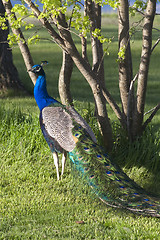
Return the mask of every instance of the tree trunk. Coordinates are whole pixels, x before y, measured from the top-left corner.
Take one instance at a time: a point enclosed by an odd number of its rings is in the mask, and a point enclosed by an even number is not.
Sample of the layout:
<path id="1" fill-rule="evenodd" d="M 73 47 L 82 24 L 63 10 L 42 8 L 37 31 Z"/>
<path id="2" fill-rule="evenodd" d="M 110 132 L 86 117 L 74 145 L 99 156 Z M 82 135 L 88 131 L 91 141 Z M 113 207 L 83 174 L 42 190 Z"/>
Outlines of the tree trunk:
<path id="1" fill-rule="evenodd" d="M 15 34 L 18 38 L 20 35 L 20 40 L 18 42 L 19 47 L 23 58 L 26 66 L 27 70 L 31 69 L 31 68 L 34 64 L 33 65 L 33 60 L 31 55 L 29 49 L 22 32 L 20 28 L 16 29 L 12 28 L 12 22 L 10 22 L 10 24 L 13 34 Z M 0 0 L 1 1 L 2 1 L 5 7 L 6 12 L 8 16 L 11 16 L 12 14 L 12 19 L 14 18 L 16 21 L 16 14 L 11 11 L 12 9 L 12 5 L 10 0 Z M 35 85 L 37 77 L 35 76 L 37 75 L 30 71 L 28 73 L 34 85 Z"/>
<path id="2" fill-rule="evenodd" d="M 86 13 L 89 17 L 91 25 L 91 31 L 90 33 L 91 37 L 92 55 L 92 69 L 95 74 L 96 74 L 98 82 L 99 82 L 99 88 L 104 90 L 105 88 L 104 68 L 103 53 L 103 47 L 98 38 L 93 36 L 93 32 L 97 29 L 101 30 L 101 6 L 97 3 L 95 1 L 89 0 L 87 0 L 85 1 L 86 5 Z M 95 115 L 99 114 L 98 113 L 98 111 L 96 101 L 95 103 Z M 105 105 L 106 99 L 103 95 L 102 97 L 103 98 L 102 100 Z"/>
<path id="3" fill-rule="evenodd" d="M 70 87 L 70 83 L 73 67 L 73 62 L 69 54 L 67 54 L 64 50 L 63 53 L 63 60 L 62 65 L 59 76 L 59 91 L 61 102 L 66 105 L 73 105 L 73 101 L 71 96 Z"/>
<path id="4" fill-rule="evenodd" d="M 88 63 L 87 49 L 87 39 L 83 36 L 81 36 L 81 40 L 82 52 L 82 58 L 84 58 Z M 84 16 L 87 16 L 87 0 L 85 0 L 84 3 Z"/>
<path id="5" fill-rule="evenodd" d="M 128 108 L 128 95 L 130 83 L 133 77 L 132 72 L 132 67 L 130 43 L 129 34 L 129 9 L 128 0 L 119 0 L 120 5 L 118 7 L 118 33 L 119 47 L 119 51 L 123 49 L 124 49 L 125 52 L 124 59 L 119 59 L 119 80 L 120 96 L 121 96 L 123 112 L 124 112 L 126 118 L 127 120 Z M 132 108 L 130 105 L 130 109 L 132 112 Z"/>
<path id="6" fill-rule="evenodd" d="M 154 18 L 156 10 L 156 0 L 149 0 L 147 4 L 147 7 L 144 20 L 143 31 L 143 39 L 142 46 L 141 59 L 139 69 L 138 77 L 137 94 L 137 99 L 135 111 L 134 116 L 133 127 L 132 132 L 133 130 L 133 136 L 136 137 L 136 136 L 141 134 L 142 130 L 143 119 L 144 113 L 145 100 L 146 96 L 146 92 L 148 76 L 150 58 L 151 54 L 152 38 L 152 30 Z"/>
<path id="7" fill-rule="evenodd" d="M 86 4 L 87 14 L 89 17 L 91 24 L 91 37 L 92 55 L 92 68 L 93 70 L 97 75 L 102 86 L 105 86 L 104 76 L 104 72 L 103 53 L 103 47 L 98 38 L 93 36 L 92 32 L 97 28 L 101 30 L 101 6 L 93 1 L 89 0 L 86 0 Z"/>
<path id="8" fill-rule="evenodd" d="M 7 39 L 9 31 L 9 29 L 5 30 L 2 30 L 0 27 L 0 90 L 1 92 L 5 91 L 9 89 L 22 90 L 23 88 L 21 83 L 20 82 L 17 70 L 13 63 L 12 52 L 8 44 Z M 2 18 L 5 14 L 5 9 L 3 5 L 2 0 L 0 0 L 0 16 L 2 16 Z M 6 20 L 6 24 L 8 27 L 8 23 Z"/>

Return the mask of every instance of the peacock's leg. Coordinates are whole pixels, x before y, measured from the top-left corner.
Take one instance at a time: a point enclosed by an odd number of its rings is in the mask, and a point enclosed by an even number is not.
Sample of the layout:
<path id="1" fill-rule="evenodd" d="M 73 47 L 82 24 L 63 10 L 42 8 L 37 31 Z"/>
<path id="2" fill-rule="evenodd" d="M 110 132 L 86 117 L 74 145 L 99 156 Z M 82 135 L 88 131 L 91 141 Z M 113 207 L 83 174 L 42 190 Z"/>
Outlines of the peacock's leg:
<path id="1" fill-rule="evenodd" d="M 62 155 L 62 166 L 61 179 L 62 177 L 62 176 L 64 173 L 65 164 L 67 155 L 67 152 L 65 150 L 64 153 Z"/>
<path id="2" fill-rule="evenodd" d="M 56 168 L 57 176 L 57 180 L 59 180 L 59 158 L 57 153 L 55 152 L 53 152 L 54 163 Z"/>

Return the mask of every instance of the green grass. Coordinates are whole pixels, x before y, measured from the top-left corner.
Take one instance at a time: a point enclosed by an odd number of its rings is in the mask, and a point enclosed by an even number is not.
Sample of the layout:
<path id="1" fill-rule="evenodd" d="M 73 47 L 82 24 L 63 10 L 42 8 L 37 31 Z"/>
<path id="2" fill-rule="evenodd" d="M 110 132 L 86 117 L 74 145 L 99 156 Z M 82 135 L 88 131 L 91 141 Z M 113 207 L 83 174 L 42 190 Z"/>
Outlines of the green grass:
<path id="1" fill-rule="evenodd" d="M 33 111 L 35 105 L 32 99 L 27 99 L 31 106 L 23 105 L 23 99 L 12 100 L 12 103 L 6 101 L 4 106 L 0 108 L 0 115 L 1 127 L 0 131 L 1 139 L 0 149 L 1 153 L 1 164 L 0 169 L 1 173 L 0 184 L 0 199 L 1 205 L 0 220 L 0 239 L 90 239 L 158 239 L 160 228 L 158 219 L 139 216 L 134 215 L 125 211 L 109 208 L 93 196 L 87 187 L 80 183 L 81 180 L 72 174 L 69 162 L 67 162 L 66 170 L 63 180 L 58 182 L 56 180 L 56 172 L 53 164 L 53 160 L 49 149 L 43 138 L 39 127 L 37 111 L 29 114 L 28 111 Z M 146 173 L 146 179 L 142 180 L 147 190 L 149 186 L 147 181 L 148 177 Z M 140 174 L 139 168 L 132 168 Z M 143 171 L 143 178 L 146 171 Z"/>
<path id="2" fill-rule="evenodd" d="M 42 135 L 39 125 L 38 119 L 39 111 L 33 97 L 9 97 L 0 100 L 0 153 L 1 151 L 0 163 L 0 239 L 6 240 L 21 239 L 68 239 L 80 240 L 87 239 L 105 240 L 112 239 L 149 239 L 159 239 L 159 234 L 160 230 L 159 219 L 134 215 L 128 212 L 108 207 L 98 200 L 73 172 L 68 160 L 62 181 L 57 182 L 56 177 L 56 171 L 53 162 L 52 155 Z M 119 163 L 127 173 L 131 177 L 148 191 L 160 195 L 160 178 L 159 174 L 160 166 L 160 142 L 159 138 L 160 116 L 160 112 L 157 113 L 152 123 L 143 136 L 133 144 L 129 143 L 126 138 L 109 106 L 107 105 L 109 116 L 112 122 L 114 137 L 114 148 L 111 154 L 113 159 Z M 61 64 L 62 56 L 61 50 L 54 44 L 44 41 L 37 45 L 31 46 L 31 50 L 35 63 L 39 63 L 42 60 L 48 60 L 50 64 L 46 66 L 45 70 L 47 74 L 48 92 L 54 97 L 58 98 L 58 76 Z M 94 110 L 93 98 L 90 89 L 85 80 L 75 67 L 72 78 L 71 90 L 75 101 L 75 107 L 80 113 L 89 123 L 97 136 L 99 136 L 97 124 L 93 116 Z M 120 103 L 118 88 L 118 66 L 116 61 L 117 53 L 117 29 L 114 18 L 108 26 L 107 23 L 104 30 L 111 38 L 115 33 L 115 38 L 110 48 L 110 55 L 105 57 L 106 83 L 107 87 L 111 92 L 115 99 Z M 160 46 L 157 46 L 156 50 L 153 54 L 150 68 L 146 107 L 146 111 L 156 105 L 159 101 L 159 56 Z M 21 56 L 19 52 L 18 48 L 14 48 L 14 61 L 17 67 L 22 81 L 28 90 L 33 93 L 33 86 L 28 76 Z M 136 34 L 132 47 L 134 72 L 136 73 L 139 61 L 141 46 L 140 32 Z M 44 34 L 43 29 L 40 33 Z M 79 47 L 78 40 L 76 45 Z"/>

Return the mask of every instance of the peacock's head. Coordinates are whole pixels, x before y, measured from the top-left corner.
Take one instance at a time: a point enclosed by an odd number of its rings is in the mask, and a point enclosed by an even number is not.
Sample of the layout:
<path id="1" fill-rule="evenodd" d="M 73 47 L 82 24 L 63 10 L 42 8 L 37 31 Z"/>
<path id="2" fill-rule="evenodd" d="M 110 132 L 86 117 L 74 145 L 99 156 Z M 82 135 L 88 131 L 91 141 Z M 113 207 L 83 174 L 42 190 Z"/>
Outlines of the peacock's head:
<path id="1" fill-rule="evenodd" d="M 35 65 L 29 70 L 27 71 L 30 71 L 38 75 L 38 76 L 42 75 L 43 77 L 45 74 L 45 73 L 42 66 L 46 65 L 47 64 L 49 63 L 47 61 L 43 61 L 42 60 L 41 65 Z"/>

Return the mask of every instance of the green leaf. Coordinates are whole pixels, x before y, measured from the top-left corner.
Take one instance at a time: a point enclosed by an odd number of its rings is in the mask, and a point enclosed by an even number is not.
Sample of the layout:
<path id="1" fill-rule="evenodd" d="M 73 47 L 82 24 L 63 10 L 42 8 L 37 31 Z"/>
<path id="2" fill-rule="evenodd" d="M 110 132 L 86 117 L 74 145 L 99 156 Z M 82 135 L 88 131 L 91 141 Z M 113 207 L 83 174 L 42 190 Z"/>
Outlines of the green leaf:
<path id="1" fill-rule="evenodd" d="M 24 43 L 26 41 L 19 36 L 21 35 L 16 36 L 18 35 L 14 34 L 10 35 L 12 34 L 8 34 L 8 38 L 7 39 L 10 46 L 10 47 L 14 46 L 12 45 L 20 41 Z"/>
<path id="2" fill-rule="evenodd" d="M 118 61 L 122 61 L 126 58 L 125 57 L 126 46 L 125 45 L 121 47 L 120 48 L 118 54 Z"/>
<path id="3" fill-rule="evenodd" d="M 28 45 L 32 44 L 34 41 L 35 44 L 40 41 L 40 36 L 38 34 L 29 38 L 28 39 Z"/>
<path id="4" fill-rule="evenodd" d="M 2 30 L 7 30 L 8 26 L 6 25 L 6 21 L 5 17 L 1 17 L 0 15 L 0 26 Z"/>
<path id="5" fill-rule="evenodd" d="M 29 14 L 28 10 L 24 5 L 20 4 L 15 4 L 13 8 L 12 7 L 11 12 L 16 13 L 17 13 L 21 16 L 25 16 Z"/>
<path id="6" fill-rule="evenodd" d="M 147 2 L 142 0 L 138 0 L 134 1 L 134 3 L 131 7 L 130 5 L 129 11 L 131 15 L 131 16 L 135 16 L 135 15 L 137 11 L 138 10 L 143 12 L 146 8 L 147 6 Z"/>
<path id="7" fill-rule="evenodd" d="M 96 0 L 94 1 L 100 5 L 101 6 L 108 5 L 112 8 L 113 8 L 114 11 L 118 6 L 120 4 L 118 0 L 103 0 L 105 1 L 101 0 Z"/>
<path id="8" fill-rule="evenodd" d="M 27 30 L 33 28 L 35 25 L 31 23 L 30 23 L 26 25 L 25 26 L 25 30 Z"/>

